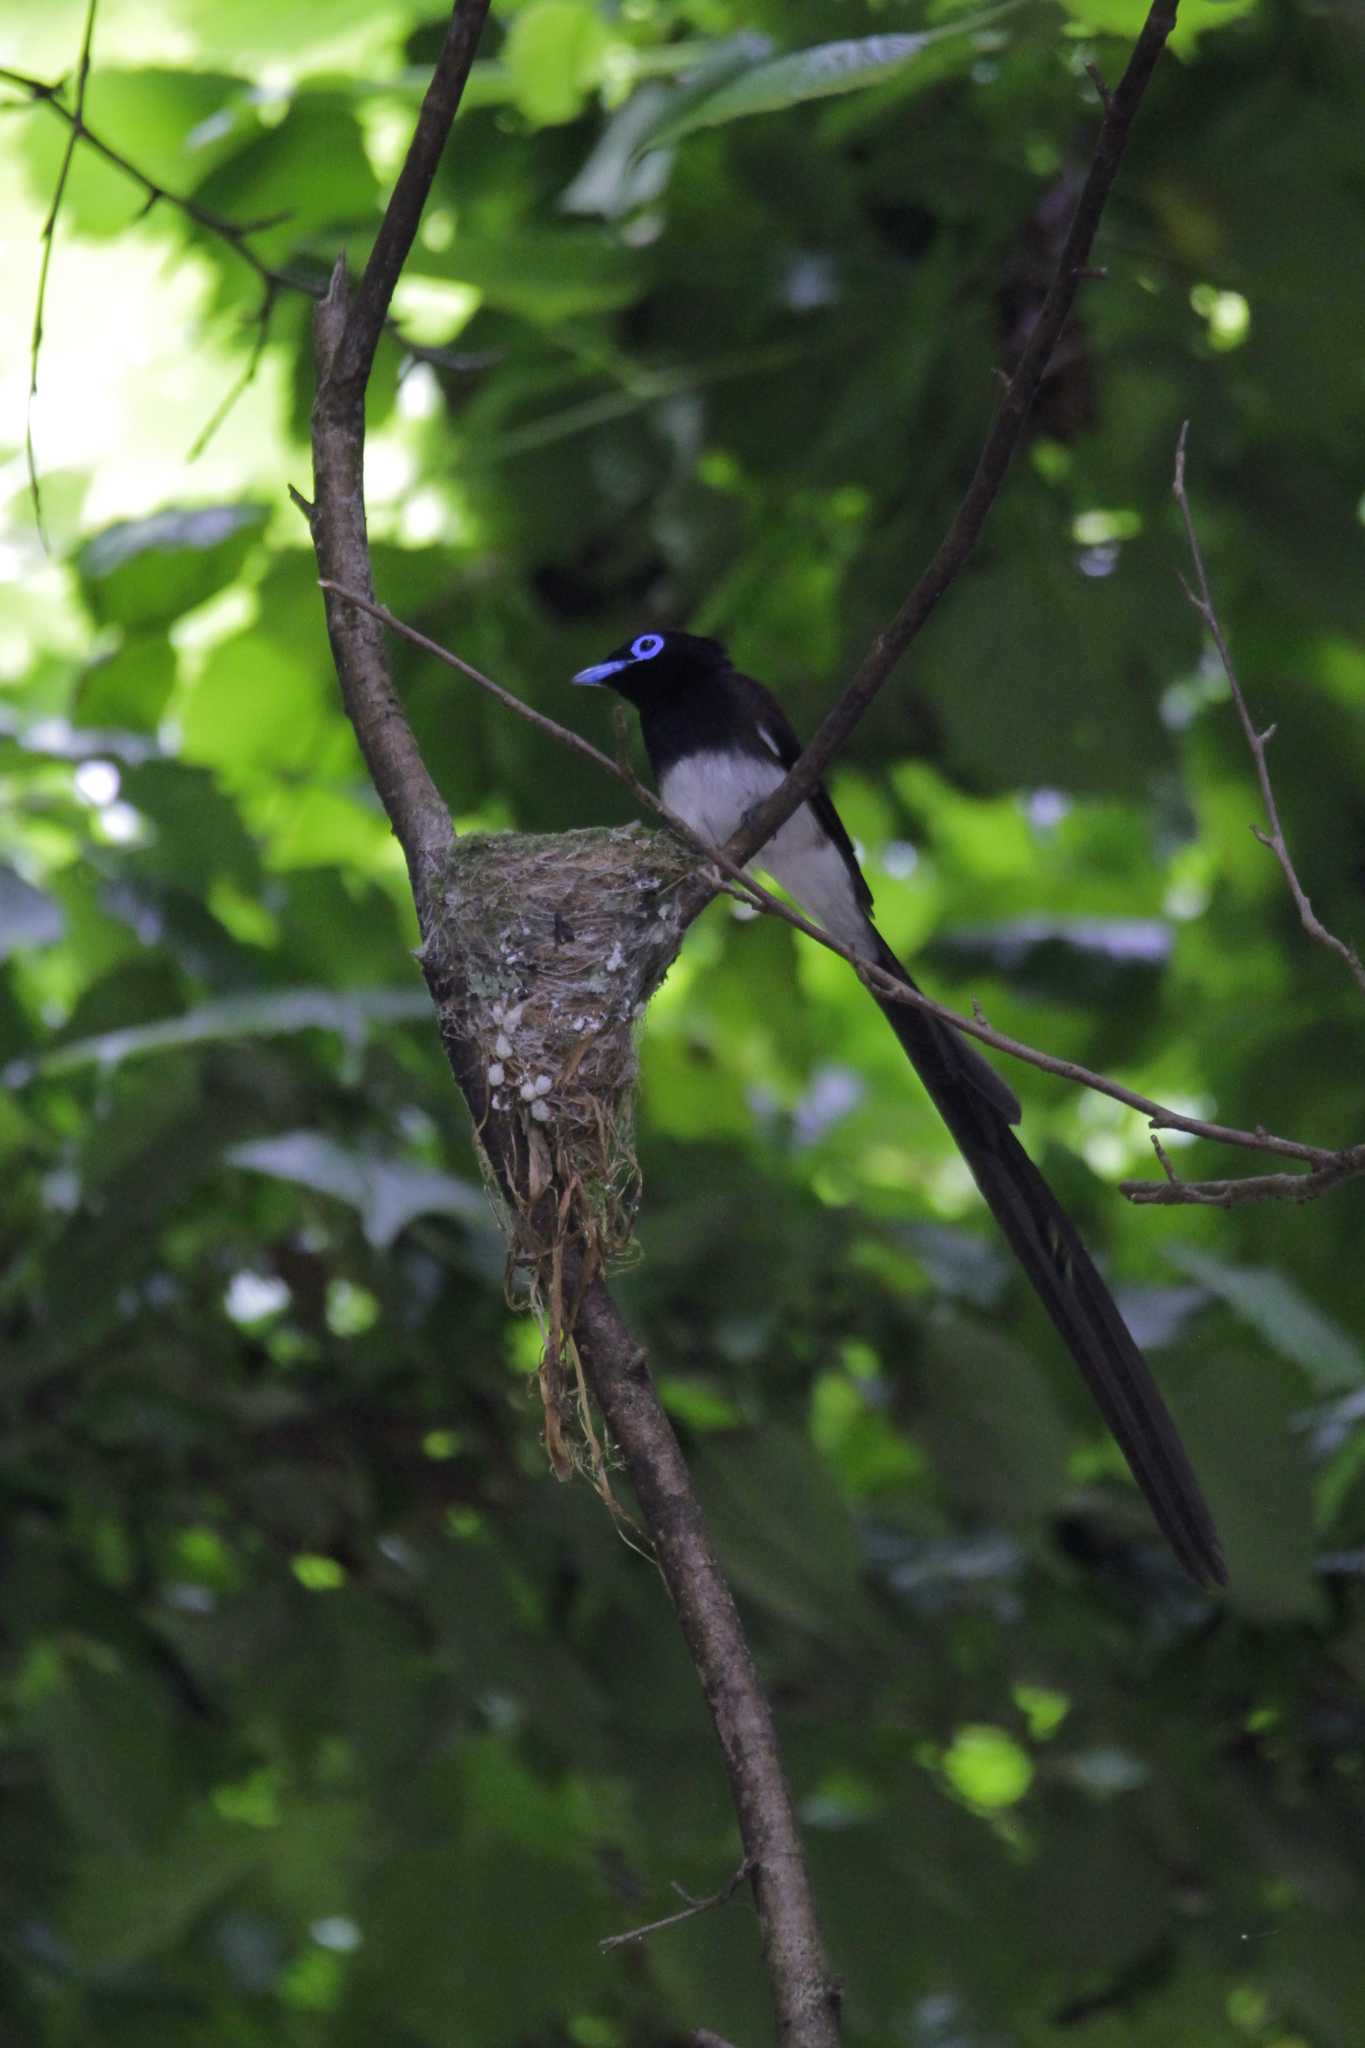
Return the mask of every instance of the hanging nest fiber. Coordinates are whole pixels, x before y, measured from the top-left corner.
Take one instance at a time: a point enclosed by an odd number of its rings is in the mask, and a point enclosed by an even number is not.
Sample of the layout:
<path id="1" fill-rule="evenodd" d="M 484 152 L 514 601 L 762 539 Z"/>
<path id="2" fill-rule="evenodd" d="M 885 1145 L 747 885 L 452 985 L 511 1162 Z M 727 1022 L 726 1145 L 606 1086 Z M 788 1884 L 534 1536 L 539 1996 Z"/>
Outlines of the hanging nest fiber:
<path id="1" fill-rule="evenodd" d="M 633 826 L 550 835 L 470 836 L 453 844 L 444 876 L 430 897 L 421 962 L 439 1009 L 443 1036 L 475 1116 L 476 1136 L 508 1244 L 509 1299 L 539 1315 L 546 1338 L 541 1384 L 546 1401 L 546 1442 L 557 1471 L 578 1460 L 567 1445 L 558 1393 L 573 1379 L 582 1388 L 571 1341 L 578 1299 L 593 1276 L 630 1255 L 641 1184 L 634 1142 L 637 1023 L 677 952 L 682 933 L 677 886 L 696 869 L 696 857 L 668 835 Z M 566 1296 L 566 1266 L 576 1277 L 573 1299 Z"/>

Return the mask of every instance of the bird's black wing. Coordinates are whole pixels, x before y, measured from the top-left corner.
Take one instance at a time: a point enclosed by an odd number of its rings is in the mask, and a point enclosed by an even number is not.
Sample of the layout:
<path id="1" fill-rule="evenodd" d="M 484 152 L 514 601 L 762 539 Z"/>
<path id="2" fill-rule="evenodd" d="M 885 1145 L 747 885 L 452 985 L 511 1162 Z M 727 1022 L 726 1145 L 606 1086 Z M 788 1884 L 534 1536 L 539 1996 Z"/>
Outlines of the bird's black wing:
<path id="1" fill-rule="evenodd" d="M 779 700 L 760 681 L 735 671 L 730 679 L 738 686 L 760 736 L 775 755 L 785 771 L 791 769 L 804 749 Z M 848 871 L 858 903 L 870 917 L 874 898 L 858 861 L 853 843 L 823 782 L 817 784 L 807 802 L 827 836 L 838 851 Z"/>

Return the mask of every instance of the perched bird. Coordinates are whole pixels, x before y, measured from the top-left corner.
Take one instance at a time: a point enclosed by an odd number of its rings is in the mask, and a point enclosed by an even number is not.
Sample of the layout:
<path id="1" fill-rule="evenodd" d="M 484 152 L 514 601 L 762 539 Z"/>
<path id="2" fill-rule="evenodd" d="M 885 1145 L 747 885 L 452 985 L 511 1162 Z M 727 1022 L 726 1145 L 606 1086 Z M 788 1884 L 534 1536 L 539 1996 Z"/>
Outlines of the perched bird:
<path id="1" fill-rule="evenodd" d="M 1084 1377 L 1180 1565 L 1201 1585 L 1224 1584 L 1226 1571 L 1217 1533 L 1169 1411 L 1139 1350 L 1073 1224 L 1010 1128 L 1020 1120 L 1020 1105 L 1005 1082 L 958 1032 L 909 1004 L 876 997 L 970 1169 L 975 1182 Z M 684 632 L 644 632 L 572 679 L 580 685 L 608 685 L 636 707 L 660 798 L 702 838 L 719 847 L 736 831 L 745 815 L 780 783 L 802 749 L 785 713 L 768 688 L 736 670 L 719 642 Z M 823 785 L 764 845 L 757 859 L 842 945 L 912 989 L 916 985 L 871 922 L 872 898 L 847 831 Z"/>

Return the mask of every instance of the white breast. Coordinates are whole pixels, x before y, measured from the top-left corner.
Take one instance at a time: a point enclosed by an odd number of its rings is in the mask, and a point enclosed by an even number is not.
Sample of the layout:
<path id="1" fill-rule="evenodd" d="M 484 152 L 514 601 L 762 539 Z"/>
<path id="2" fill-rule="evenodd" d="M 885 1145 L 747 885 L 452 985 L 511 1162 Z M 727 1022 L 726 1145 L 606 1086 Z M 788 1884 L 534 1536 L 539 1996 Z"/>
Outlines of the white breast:
<path id="1" fill-rule="evenodd" d="M 837 939 L 865 957 L 874 957 L 877 947 L 840 851 L 828 838 L 808 805 L 802 805 L 767 843 L 753 865 L 766 870 Z M 673 765 L 660 779 L 660 795 L 664 803 L 712 845 L 721 846 L 738 827 L 743 816 L 785 778 L 782 766 L 753 757 L 726 753 L 696 753 Z"/>

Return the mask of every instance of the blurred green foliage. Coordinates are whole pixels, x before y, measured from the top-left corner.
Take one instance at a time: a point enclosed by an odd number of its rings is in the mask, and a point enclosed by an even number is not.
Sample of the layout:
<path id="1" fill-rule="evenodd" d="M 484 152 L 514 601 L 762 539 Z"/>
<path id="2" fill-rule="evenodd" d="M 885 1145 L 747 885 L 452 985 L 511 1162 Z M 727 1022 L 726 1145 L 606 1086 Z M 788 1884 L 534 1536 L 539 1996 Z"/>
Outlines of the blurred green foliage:
<path id="1" fill-rule="evenodd" d="M 530 1389 L 537 1333 L 504 1309 L 500 1246 L 416 973 L 402 869 L 336 702 L 310 554 L 286 484 L 307 485 L 307 304 L 278 297 L 253 377 L 190 462 L 259 341 L 260 282 L 235 250 L 83 147 L 58 229 L 34 427 L 53 553 L 38 548 L 24 483 L 22 413 L 39 235 L 65 136 L 54 112 L 5 87 L 0 194 L 10 226 L 0 606 L 0 954 L 3 1663 L 0 1667 L 0 2037 L 36 2048 L 635 2048 L 708 2025 L 747 2045 L 770 2037 L 754 1927 L 744 1902 L 606 1959 L 596 1939 L 723 1884 L 738 1855 L 719 1759 L 661 1585 L 586 1490 L 548 1477 Z M 1027 1133 L 1105 1258 L 1179 1414 L 1227 1537 L 1233 1584 L 1215 1608 L 1182 1584 L 877 1013 L 838 962 L 717 908 L 693 934 L 643 1034 L 644 1260 L 620 1285 L 690 1449 L 778 1711 L 854 2044 L 1034 2048 L 1070 2022 L 1089 2048 L 1354 2048 L 1365 2003 L 1365 1444 L 1360 1190 L 1300 1209 L 1132 1211 L 1112 1183 L 1153 1167 L 1139 1118 L 1023 1071 Z M 1088 60 L 1114 76 L 1142 13 L 1133 0 L 967 9 L 948 0 L 529 0 L 497 10 L 397 306 L 404 332 L 448 362 L 383 347 L 373 390 L 369 504 L 383 598 L 548 710 L 603 726 L 563 685 L 628 630 L 681 620 L 721 634 L 808 727 L 938 540 L 1044 284 L 1096 123 Z M 1171 1102 L 1330 1144 L 1362 1133 L 1361 1003 L 1335 961 L 1306 945 L 1255 821 L 1251 767 L 1189 606 L 1168 482 L 1180 420 L 1210 566 L 1316 909 L 1349 937 L 1365 930 L 1361 22 L 1333 0 L 1184 0 L 1079 308 L 984 547 L 837 770 L 889 936 L 947 997 Z M 429 0 L 180 0 L 100 14 L 88 112 L 94 130 L 172 192 L 260 229 L 252 246 L 303 276 L 367 245 L 441 32 Z M 399 645 L 393 663 L 431 764 L 462 824 L 544 830 L 625 816 L 624 794 Z M 7 61 L 53 79 L 73 64 L 84 6 L 53 0 L 6 22 Z M 1224 1174 L 1245 1161 L 1186 1146 L 1181 1170 Z"/>

